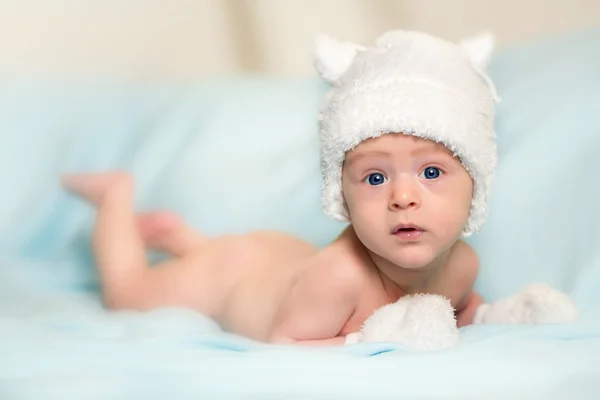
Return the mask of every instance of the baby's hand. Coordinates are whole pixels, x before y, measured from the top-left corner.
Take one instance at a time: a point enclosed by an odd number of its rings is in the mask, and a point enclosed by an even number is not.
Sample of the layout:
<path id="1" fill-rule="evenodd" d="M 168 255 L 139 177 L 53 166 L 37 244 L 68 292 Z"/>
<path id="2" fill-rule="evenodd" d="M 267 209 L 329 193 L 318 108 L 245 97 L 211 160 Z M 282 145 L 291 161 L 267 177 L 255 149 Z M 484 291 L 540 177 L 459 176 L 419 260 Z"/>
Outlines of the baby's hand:
<path id="1" fill-rule="evenodd" d="M 446 298 L 436 295 L 417 295 L 413 296 L 406 296 L 394 303 L 386 305 L 375 311 L 365 322 L 360 332 L 349 334 L 346 338 L 346 344 L 352 344 L 362 342 L 399 342 L 409 347 L 421 350 L 432 350 L 441 349 L 453 346 L 459 342 L 459 333 L 454 314 L 454 310 Z"/>
<path id="2" fill-rule="evenodd" d="M 570 298 L 565 294 L 545 284 L 538 283 L 530 285 L 520 292 L 512 296 L 499 300 L 492 304 L 484 304 L 477 310 L 474 323 L 497 324 L 533 324 L 556 323 L 563 323 L 572 321 L 578 317 L 579 310 Z"/>

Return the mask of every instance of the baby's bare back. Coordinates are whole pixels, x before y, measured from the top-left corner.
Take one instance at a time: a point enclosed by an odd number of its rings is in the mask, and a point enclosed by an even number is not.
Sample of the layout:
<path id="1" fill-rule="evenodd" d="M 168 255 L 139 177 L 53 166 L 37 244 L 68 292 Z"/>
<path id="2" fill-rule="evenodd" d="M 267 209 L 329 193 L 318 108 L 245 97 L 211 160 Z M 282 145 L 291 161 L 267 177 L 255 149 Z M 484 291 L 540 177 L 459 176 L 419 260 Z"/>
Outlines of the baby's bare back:
<path id="1" fill-rule="evenodd" d="M 286 292 L 309 264 L 311 258 L 318 254 L 318 249 L 310 243 L 281 232 L 259 231 L 249 234 L 229 235 L 209 240 L 203 246 L 178 260 L 184 267 L 196 271 L 192 275 L 195 282 L 188 283 L 196 286 L 196 292 L 191 305 L 199 311 L 215 319 L 225 330 L 258 340 L 266 340 L 268 336 L 280 303 Z"/>

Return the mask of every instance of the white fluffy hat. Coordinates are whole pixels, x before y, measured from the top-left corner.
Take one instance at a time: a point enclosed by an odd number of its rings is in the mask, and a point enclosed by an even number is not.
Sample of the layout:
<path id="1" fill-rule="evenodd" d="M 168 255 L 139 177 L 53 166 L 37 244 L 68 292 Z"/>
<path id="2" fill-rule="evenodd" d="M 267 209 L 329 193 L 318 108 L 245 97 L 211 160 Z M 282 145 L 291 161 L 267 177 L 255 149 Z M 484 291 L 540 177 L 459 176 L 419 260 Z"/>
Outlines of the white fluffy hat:
<path id="1" fill-rule="evenodd" d="M 456 44 L 419 32 L 398 30 L 385 33 L 376 40 L 375 47 L 366 47 L 321 35 L 316 38 L 315 57 L 316 67 L 321 77 L 331 85 L 319 116 L 323 209 L 327 216 L 343 221 L 349 221 L 349 215 L 343 199 L 341 179 L 345 153 L 363 141 L 386 133 L 395 132 L 426 138 L 443 144 L 458 156 L 474 182 L 474 192 L 468 221 L 462 234 L 465 238 L 480 229 L 486 219 L 489 195 L 497 160 L 494 124 L 494 109 L 498 98 L 493 83 L 485 72 L 494 47 L 493 37 L 485 32 Z"/>

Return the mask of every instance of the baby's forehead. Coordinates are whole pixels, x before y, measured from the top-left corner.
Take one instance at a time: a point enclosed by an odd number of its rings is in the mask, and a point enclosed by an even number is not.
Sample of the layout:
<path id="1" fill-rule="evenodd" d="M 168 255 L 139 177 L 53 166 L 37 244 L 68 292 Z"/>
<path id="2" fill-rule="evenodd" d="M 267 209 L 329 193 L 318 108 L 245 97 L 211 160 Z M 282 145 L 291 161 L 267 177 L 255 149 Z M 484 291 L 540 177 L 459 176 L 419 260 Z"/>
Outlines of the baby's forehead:
<path id="1" fill-rule="evenodd" d="M 362 142 L 346 153 L 346 160 L 350 161 L 354 159 L 361 158 L 368 155 L 386 154 L 393 155 L 396 153 L 404 155 L 408 155 L 418 153 L 444 153 L 452 156 L 454 154 L 444 144 L 416 136 L 397 133 L 390 133 L 373 138 L 368 139 Z"/>

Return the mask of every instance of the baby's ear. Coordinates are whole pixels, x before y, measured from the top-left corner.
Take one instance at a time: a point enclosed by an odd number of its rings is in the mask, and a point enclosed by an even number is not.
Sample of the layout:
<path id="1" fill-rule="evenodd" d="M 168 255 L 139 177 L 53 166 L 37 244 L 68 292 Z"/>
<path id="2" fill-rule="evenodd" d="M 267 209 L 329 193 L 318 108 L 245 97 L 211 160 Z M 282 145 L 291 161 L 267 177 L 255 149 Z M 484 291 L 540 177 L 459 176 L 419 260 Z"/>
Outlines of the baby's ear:
<path id="1" fill-rule="evenodd" d="M 314 42 L 314 50 L 315 66 L 320 76 L 327 82 L 335 85 L 349 68 L 358 52 L 364 49 L 362 46 L 348 42 L 341 42 L 334 38 L 327 35 L 322 34 L 316 36 Z"/>
<path id="2" fill-rule="evenodd" d="M 459 44 L 465 52 L 474 67 L 481 72 L 486 71 L 489 65 L 495 45 L 495 36 L 490 32 L 486 31 L 462 40 Z"/>

